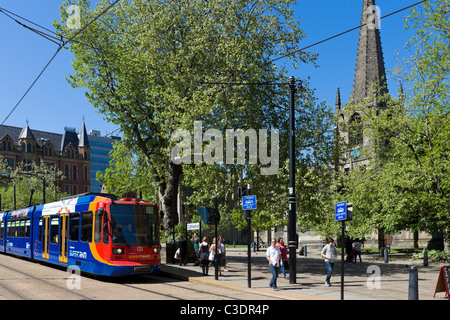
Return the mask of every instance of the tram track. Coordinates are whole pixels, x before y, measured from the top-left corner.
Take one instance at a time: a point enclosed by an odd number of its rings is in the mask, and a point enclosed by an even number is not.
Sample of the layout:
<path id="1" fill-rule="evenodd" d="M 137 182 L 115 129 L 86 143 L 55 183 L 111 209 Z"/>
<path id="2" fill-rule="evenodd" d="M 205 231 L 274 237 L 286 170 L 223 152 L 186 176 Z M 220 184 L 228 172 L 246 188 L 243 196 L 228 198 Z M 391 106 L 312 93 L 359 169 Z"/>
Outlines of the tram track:
<path id="1" fill-rule="evenodd" d="M 143 274 L 126 277 L 108 278 L 85 275 L 79 275 L 79 283 L 73 282 L 78 288 L 71 289 L 71 273 L 59 268 L 5 254 L 0 254 L 0 300 L 87 300 L 173 300 L 177 301 L 190 300 L 229 300 L 260 299 L 259 295 L 222 287 L 213 286 L 209 284 L 185 281 L 171 277 L 156 275 L 147 275 Z"/>
<path id="2" fill-rule="evenodd" d="M 29 279 L 32 281 L 36 281 L 45 285 L 40 287 L 42 292 L 46 292 L 45 287 L 46 285 L 48 287 L 53 288 L 52 294 L 58 297 L 64 296 L 64 299 L 69 299 L 65 296 L 69 295 L 73 295 L 77 297 L 77 299 L 84 300 L 94 300 L 91 298 L 86 296 L 75 291 L 53 283 L 47 280 L 39 278 L 31 274 L 21 271 L 0 263 L 0 267 L 19 274 L 25 276 L 25 279 Z M 40 299 L 38 298 L 32 298 L 27 295 L 25 295 L 20 291 L 24 290 L 19 290 L 14 288 L 7 284 L 6 284 L 4 280 L 0 279 L 0 287 L 4 289 L 8 292 L 13 294 L 23 300 L 29 300 Z M 53 290 L 56 289 L 62 292 L 62 296 Z"/>
<path id="3" fill-rule="evenodd" d="M 7 285 L 1 281 L 0 282 L 0 287 L 4 289 L 9 293 L 11 293 L 15 296 L 16 296 L 21 300 L 30 300 L 29 298 L 16 290 Z"/>

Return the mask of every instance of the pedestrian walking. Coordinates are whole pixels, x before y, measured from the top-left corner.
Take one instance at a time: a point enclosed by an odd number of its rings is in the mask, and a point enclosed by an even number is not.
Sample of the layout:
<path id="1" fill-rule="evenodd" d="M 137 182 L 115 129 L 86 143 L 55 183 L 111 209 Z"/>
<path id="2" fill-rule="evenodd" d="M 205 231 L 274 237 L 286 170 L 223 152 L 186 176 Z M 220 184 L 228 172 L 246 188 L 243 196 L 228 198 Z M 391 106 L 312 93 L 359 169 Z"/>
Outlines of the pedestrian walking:
<path id="1" fill-rule="evenodd" d="M 193 240 L 193 246 L 195 258 L 194 261 L 194 265 L 199 265 L 200 251 L 199 253 L 200 238 L 198 234 L 199 233 L 194 233 Z"/>
<path id="2" fill-rule="evenodd" d="M 221 262 L 221 251 L 220 244 L 218 244 L 218 242 L 216 238 L 214 238 L 213 241 L 213 243 L 210 248 L 210 253 L 211 251 L 214 255 L 214 258 L 212 266 L 216 267 L 217 265 L 218 271 L 220 276 L 222 276 L 221 271 L 220 260 Z"/>
<path id="3" fill-rule="evenodd" d="M 354 251 L 354 260 L 356 264 L 357 258 L 358 255 L 360 260 L 360 264 L 362 263 L 361 254 L 361 243 L 358 238 L 357 238 L 353 244 L 352 243 L 352 247 Z"/>
<path id="4" fill-rule="evenodd" d="M 333 269 L 334 269 L 334 262 L 337 256 L 337 250 L 333 239 L 331 238 L 330 238 L 327 245 L 325 245 L 321 253 L 322 258 L 324 258 L 325 263 L 327 271 L 327 273 L 325 283 L 326 286 L 330 287 L 331 285 L 330 281 Z"/>
<path id="5" fill-rule="evenodd" d="M 224 242 L 224 240 L 223 236 L 219 236 L 219 240 L 221 251 L 221 257 L 220 266 L 223 267 L 223 271 L 228 271 L 226 267 L 226 250 Z"/>
<path id="6" fill-rule="evenodd" d="M 204 237 L 202 243 L 201 242 L 199 246 L 200 258 L 200 264 L 202 268 L 202 272 L 205 277 L 205 275 L 207 276 L 208 275 L 209 267 L 209 245 L 207 242 L 207 237 Z"/>
<path id="7" fill-rule="evenodd" d="M 180 250 L 180 261 L 179 265 L 182 266 L 182 265 L 186 266 L 187 262 L 186 258 L 187 252 L 187 242 L 185 238 L 184 239 L 184 234 L 180 234 L 180 238 L 178 243 L 178 247 Z"/>
<path id="8" fill-rule="evenodd" d="M 283 238 L 280 237 L 276 245 L 280 250 L 281 254 L 280 260 L 281 259 L 283 263 L 281 265 L 279 269 L 281 269 L 281 271 L 284 277 L 284 279 L 287 279 L 287 276 L 285 270 L 289 269 L 288 268 L 288 262 L 287 251 Z"/>
<path id="9" fill-rule="evenodd" d="M 274 237 L 271 242 L 271 246 L 268 247 L 266 253 L 266 257 L 269 263 L 270 270 L 272 275 L 272 280 L 268 283 L 271 288 L 272 286 L 275 291 L 278 291 L 277 284 L 277 280 L 278 268 L 282 262 L 281 257 L 281 253 L 280 248 L 276 246 L 277 242 L 277 241 Z"/>

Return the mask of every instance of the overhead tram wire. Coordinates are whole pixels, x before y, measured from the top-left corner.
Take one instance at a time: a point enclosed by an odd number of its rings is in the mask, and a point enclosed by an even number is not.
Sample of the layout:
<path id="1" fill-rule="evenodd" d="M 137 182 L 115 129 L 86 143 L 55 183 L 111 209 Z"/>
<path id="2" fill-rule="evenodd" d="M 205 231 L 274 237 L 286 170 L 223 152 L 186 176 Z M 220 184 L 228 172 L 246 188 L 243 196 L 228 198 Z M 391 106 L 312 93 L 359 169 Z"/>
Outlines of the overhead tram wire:
<path id="1" fill-rule="evenodd" d="M 3 13 L 21 25 L 40 35 L 45 36 L 51 37 L 59 41 L 63 42 L 62 46 L 69 42 L 74 41 L 91 48 L 97 50 L 99 49 L 90 45 L 74 40 L 74 38 L 78 33 L 71 38 L 65 41 L 56 37 L 49 35 L 25 25 L 7 14 L 6 12 L 30 23 L 54 34 L 57 35 L 57 34 L 50 30 L 38 24 L 20 16 L 12 12 L 0 7 L 0 13 Z M 367 25 L 366 23 L 350 29 L 317 42 L 300 49 L 296 50 L 274 59 L 268 62 L 272 63 L 279 60 L 310 48 L 338 37 L 353 31 L 361 28 Z M 251 86 L 272 85 L 288 85 L 287 83 L 267 82 L 257 82 L 253 83 L 245 82 L 200 82 L 199 85 L 247 85 Z M 400 9 L 383 16 L 378 19 L 381 20 L 388 17 L 413 7 L 427 1 L 428 0 L 424 0 Z M 55 43 L 55 40 L 47 39 Z M 91 22 L 91 23 L 95 21 L 98 17 Z M 114 2 L 111 6 L 115 5 Z M 105 11 L 109 10 L 109 7 Z M 103 11 L 99 16 L 103 14 Z"/>
<path id="2" fill-rule="evenodd" d="M 1 7 L 0 8 L 0 13 L 2 13 L 9 18 L 14 21 L 18 24 L 31 31 L 60 46 L 60 42 L 55 42 L 57 41 L 61 41 L 61 38 L 55 37 L 56 33 L 40 25 L 33 22 L 14 13 Z M 51 34 L 40 31 L 25 24 L 10 15 L 13 15 L 20 19 L 24 20 L 34 25 L 51 33 L 53 34 Z"/>
<path id="3" fill-rule="evenodd" d="M 63 44 L 64 39 L 69 39 L 43 26 L 21 16 L 4 8 L 0 7 L 0 13 L 2 13 L 9 18 L 18 24 L 31 31 L 43 37 L 59 46 Z M 88 44 L 82 42 L 74 39 L 70 41 L 81 44 L 92 49 L 98 50 L 97 48 Z M 32 27 L 18 20 L 19 19 L 23 20 L 37 27 L 47 31 L 47 33 Z M 12 17 L 12 15 L 18 18 L 18 19 Z"/>
<path id="4" fill-rule="evenodd" d="M 299 52 L 303 51 L 317 45 L 333 39 L 353 31 L 361 28 L 367 25 L 369 23 L 365 23 L 363 24 L 345 31 L 330 37 L 317 42 L 305 47 L 291 52 L 287 54 L 274 59 L 269 62 L 272 63 L 276 61 L 295 54 Z M 390 13 L 379 18 L 378 20 L 381 20 L 390 16 L 391 16 L 408 9 L 423 3 L 427 1 L 428 0 L 423 0 L 421 1 Z"/>
<path id="5" fill-rule="evenodd" d="M 121 0 L 117 0 L 114 2 L 95 18 L 84 27 L 76 33 L 69 39 L 62 42 L 54 55 L 50 60 L 19 101 L 14 107 L 2 123 L 3 125 L 37 81 L 48 66 L 52 62 L 54 58 L 65 45 L 70 42 L 74 41 L 74 38 L 80 33 L 87 27 L 94 22 Z M 366 23 L 350 29 L 312 44 L 303 48 L 296 50 L 274 59 L 268 62 L 270 63 L 274 62 L 310 48 L 317 45 L 331 40 L 360 28 L 366 25 Z M 285 85 L 288 83 L 262 82 L 252 83 L 238 82 L 200 82 L 199 85 Z M 388 17 L 408 9 L 415 6 L 423 3 L 428 0 L 423 0 L 388 14 L 379 18 L 381 20 Z M 26 19 L 21 18 L 48 31 L 50 30 L 40 26 Z M 0 7 L 0 12 L 6 14 L 4 11 L 13 14 L 9 11 Z M 10 17 L 16 21 L 18 21 L 14 18 Z M 33 29 L 28 27 L 31 31 Z M 15 16 L 19 16 L 14 14 Z"/>
<path id="6" fill-rule="evenodd" d="M 303 51 L 310 48 L 338 37 L 353 31 L 361 28 L 367 25 L 365 22 L 364 24 L 354 27 L 345 31 L 322 40 L 314 43 L 303 48 L 293 51 L 269 61 L 270 64 L 274 62 L 290 56 Z M 206 85 L 250 85 L 288 85 L 288 83 L 262 82 L 253 83 L 237 82 L 202 82 L 199 84 Z M 424 0 L 395 11 L 381 17 L 377 20 L 381 20 L 388 17 L 428 1 L 429 0 Z"/>
<path id="7" fill-rule="evenodd" d="M 16 21 L 17 21 L 14 17 L 13 19 L 10 15 L 12 15 L 16 16 L 18 18 L 28 22 L 34 25 L 51 33 L 53 33 L 55 32 L 51 30 L 36 23 L 25 18 L 10 11 L 4 8 L 0 7 L 0 12 L 4 13 L 6 15 L 12 19 Z M 23 24 L 19 22 L 17 22 L 20 24 Z M 9 13 L 7 14 L 5 13 Z"/>
<path id="8" fill-rule="evenodd" d="M 114 6 L 121 0 L 116 0 L 87 24 L 68 39 L 66 40 L 60 40 L 63 42 L 60 44 L 58 44 L 58 49 L 38 75 L 29 87 L 24 94 L 12 109 L 0 125 L 3 125 L 25 97 L 48 67 L 54 59 L 61 49 L 65 47 L 67 43 L 71 42 L 81 33 L 89 26 L 97 20 Z M 1 9 L 0 11 L 5 14 L 4 9 Z M 49 29 L 43 28 L 47 30 Z"/>

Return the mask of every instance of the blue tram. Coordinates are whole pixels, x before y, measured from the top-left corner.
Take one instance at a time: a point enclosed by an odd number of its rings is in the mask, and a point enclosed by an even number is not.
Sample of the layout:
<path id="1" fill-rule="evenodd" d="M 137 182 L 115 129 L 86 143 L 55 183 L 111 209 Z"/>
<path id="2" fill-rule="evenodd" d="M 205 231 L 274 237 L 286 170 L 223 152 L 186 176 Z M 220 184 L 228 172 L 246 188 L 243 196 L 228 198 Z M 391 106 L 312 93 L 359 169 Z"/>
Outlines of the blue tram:
<path id="1" fill-rule="evenodd" d="M 0 251 L 62 266 L 77 266 L 81 271 L 104 276 L 120 276 L 145 273 L 158 274 L 160 265 L 159 218 L 159 211 L 156 205 L 137 199 L 126 198 L 118 200 L 111 196 L 105 196 L 101 194 L 83 194 L 76 196 L 65 198 L 55 202 L 7 212 L 0 212 Z"/>

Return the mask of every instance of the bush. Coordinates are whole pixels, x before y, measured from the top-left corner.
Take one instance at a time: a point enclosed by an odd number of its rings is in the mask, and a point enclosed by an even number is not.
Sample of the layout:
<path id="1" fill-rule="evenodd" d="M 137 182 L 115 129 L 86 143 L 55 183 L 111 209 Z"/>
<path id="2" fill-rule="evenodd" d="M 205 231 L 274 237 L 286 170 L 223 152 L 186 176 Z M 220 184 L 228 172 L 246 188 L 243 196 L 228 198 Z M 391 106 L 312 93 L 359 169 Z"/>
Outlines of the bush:
<path id="1" fill-rule="evenodd" d="M 443 251 L 439 250 L 429 250 L 428 253 L 428 258 L 433 261 L 450 261 L 450 252 Z M 423 259 L 424 257 L 424 253 L 426 249 L 425 248 L 422 252 L 417 254 L 413 255 L 413 259 Z"/>

